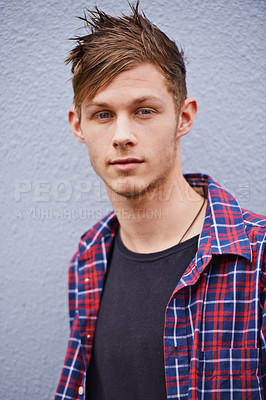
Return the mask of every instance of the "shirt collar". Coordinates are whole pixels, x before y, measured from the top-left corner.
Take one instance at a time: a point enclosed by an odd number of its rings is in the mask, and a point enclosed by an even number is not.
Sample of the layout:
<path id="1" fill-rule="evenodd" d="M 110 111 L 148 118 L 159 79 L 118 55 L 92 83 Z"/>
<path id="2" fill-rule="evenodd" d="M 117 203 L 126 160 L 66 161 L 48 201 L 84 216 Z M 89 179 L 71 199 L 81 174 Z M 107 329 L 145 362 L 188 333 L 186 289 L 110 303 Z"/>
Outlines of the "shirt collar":
<path id="1" fill-rule="evenodd" d="M 208 175 L 198 174 L 186 174 L 184 177 L 192 187 L 202 188 L 205 195 L 208 199 L 206 214 L 203 229 L 201 235 L 201 241 L 206 243 L 209 239 L 210 241 L 212 254 L 234 254 L 242 256 L 250 261 L 252 260 L 252 256 L 250 243 L 246 233 L 245 226 L 241 209 L 236 199 L 219 185 L 219 184 Z"/>
<path id="2" fill-rule="evenodd" d="M 199 254 L 206 254 L 206 246 L 209 247 L 212 254 L 236 254 L 244 257 L 252 262 L 252 255 L 250 243 L 246 233 L 245 226 L 241 209 L 236 199 L 219 185 L 218 183 L 209 176 L 204 174 L 185 174 L 184 177 L 192 187 L 202 189 L 205 196 L 208 200 L 206 213 L 203 228 L 200 236 L 199 247 Z M 93 243 L 104 238 L 113 237 L 118 226 L 118 222 L 113 211 L 91 229 L 83 235 L 79 249 L 80 253 L 89 249 Z"/>

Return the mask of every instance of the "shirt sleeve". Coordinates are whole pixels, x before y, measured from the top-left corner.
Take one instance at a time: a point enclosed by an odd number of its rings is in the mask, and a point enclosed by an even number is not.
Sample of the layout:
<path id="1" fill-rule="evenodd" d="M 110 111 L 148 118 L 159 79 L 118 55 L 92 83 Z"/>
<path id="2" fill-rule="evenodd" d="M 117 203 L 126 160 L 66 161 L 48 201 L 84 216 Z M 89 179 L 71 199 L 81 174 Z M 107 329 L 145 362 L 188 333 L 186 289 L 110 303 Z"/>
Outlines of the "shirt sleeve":
<path id="1" fill-rule="evenodd" d="M 265 400 L 266 398 L 266 233 L 261 243 L 261 247 L 260 249 L 261 255 L 258 256 L 262 259 L 261 277 L 260 296 L 261 317 L 260 340 L 261 362 L 261 372 L 263 385 L 264 395 Z"/>
<path id="2" fill-rule="evenodd" d="M 55 397 L 56 400 L 84 399 L 84 389 L 83 391 L 85 375 L 85 366 L 83 356 L 81 350 L 80 328 L 79 323 L 78 300 L 78 260 L 77 262 L 78 252 L 73 257 L 70 264 L 69 271 L 68 289 L 69 299 L 70 336 L 67 351 L 63 368 Z"/>

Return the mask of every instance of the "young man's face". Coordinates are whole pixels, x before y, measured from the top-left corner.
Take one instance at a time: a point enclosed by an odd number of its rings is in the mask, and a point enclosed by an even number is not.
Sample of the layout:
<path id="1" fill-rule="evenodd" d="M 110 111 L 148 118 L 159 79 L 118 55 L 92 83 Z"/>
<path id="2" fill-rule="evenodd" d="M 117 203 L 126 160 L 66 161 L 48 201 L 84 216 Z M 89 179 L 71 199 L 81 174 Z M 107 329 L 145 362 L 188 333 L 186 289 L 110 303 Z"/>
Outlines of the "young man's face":
<path id="1" fill-rule="evenodd" d="M 135 197 L 162 185 L 170 184 L 175 181 L 177 176 L 181 171 L 178 141 L 179 141 L 178 128 L 179 119 L 172 95 L 168 90 L 166 80 L 158 67 L 149 63 L 143 63 L 127 71 L 120 73 L 87 104 L 83 103 L 81 107 L 81 118 L 79 122 L 77 113 L 70 109 L 69 118 L 72 129 L 79 141 L 86 143 L 92 166 L 105 183 L 109 196 L 114 192 L 119 195 L 129 197 Z"/>

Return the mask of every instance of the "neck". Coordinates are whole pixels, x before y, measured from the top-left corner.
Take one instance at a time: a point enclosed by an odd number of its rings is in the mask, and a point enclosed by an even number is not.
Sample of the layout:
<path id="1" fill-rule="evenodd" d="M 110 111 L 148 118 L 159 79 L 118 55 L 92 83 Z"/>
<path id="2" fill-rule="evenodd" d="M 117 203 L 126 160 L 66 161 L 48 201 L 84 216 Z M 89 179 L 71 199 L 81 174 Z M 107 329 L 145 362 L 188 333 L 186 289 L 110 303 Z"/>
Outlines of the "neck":
<path id="1" fill-rule="evenodd" d="M 172 185 L 155 188 L 152 192 L 148 192 L 138 197 L 130 198 L 112 194 L 112 205 L 116 213 L 120 226 L 121 237 L 124 245 L 132 251 L 140 253 L 150 253 L 160 251 L 173 246 L 178 243 L 192 222 L 200 208 L 203 202 L 202 196 L 195 191 L 188 183 L 181 173 Z M 183 241 L 195 236 L 201 232 L 203 224 L 206 206 L 205 206 L 183 239 Z"/>

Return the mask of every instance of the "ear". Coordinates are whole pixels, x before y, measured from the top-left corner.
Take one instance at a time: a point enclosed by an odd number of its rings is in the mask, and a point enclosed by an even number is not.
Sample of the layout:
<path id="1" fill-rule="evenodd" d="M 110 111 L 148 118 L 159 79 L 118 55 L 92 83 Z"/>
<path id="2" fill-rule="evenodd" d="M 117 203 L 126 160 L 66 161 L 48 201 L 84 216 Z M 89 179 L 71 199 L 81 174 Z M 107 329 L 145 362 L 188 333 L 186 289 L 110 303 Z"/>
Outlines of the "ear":
<path id="1" fill-rule="evenodd" d="M 177 136 L 180 137 L 185 135 L 190 132 L 193 126 L 196 117 L 197 109 L 197 103 L 195 99 L 193 98 L 186 98 L 181 107 L 178 122 L 178 127 Z"/>
<path id="2" fill-rule="evenodd" d="M 85 142 L 83 134 L 81 130 L 80 123 L 80 119 L 77 110 L 73 107 L 72 106 L 69 110 L 68 115 L 68 120 L 71 127 L 73 133 L 75 137 L 79 142 L 83 143 Z"/>

